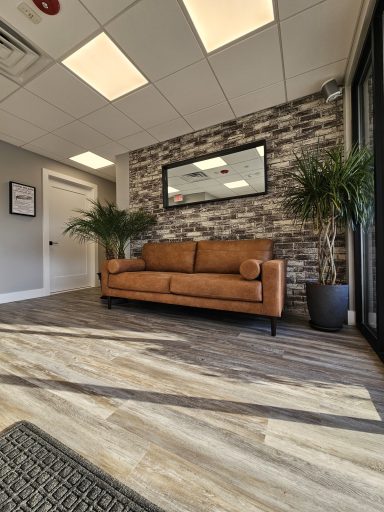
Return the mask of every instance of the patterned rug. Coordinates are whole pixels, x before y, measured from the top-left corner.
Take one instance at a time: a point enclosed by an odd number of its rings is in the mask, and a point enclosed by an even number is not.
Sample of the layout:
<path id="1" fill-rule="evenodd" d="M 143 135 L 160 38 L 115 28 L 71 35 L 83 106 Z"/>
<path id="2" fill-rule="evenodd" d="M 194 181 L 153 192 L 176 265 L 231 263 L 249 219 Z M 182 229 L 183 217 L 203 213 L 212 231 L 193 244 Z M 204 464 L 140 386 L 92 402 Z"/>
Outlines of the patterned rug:
<path id="1" fill-rule="evenodd" d="M 72 512 L 165 512 L 120 483 L 29 422 L 18 422 L 0 434 L 0 512 L 18 511 L 29 512 L 49 512 L 53 511 Z"/>

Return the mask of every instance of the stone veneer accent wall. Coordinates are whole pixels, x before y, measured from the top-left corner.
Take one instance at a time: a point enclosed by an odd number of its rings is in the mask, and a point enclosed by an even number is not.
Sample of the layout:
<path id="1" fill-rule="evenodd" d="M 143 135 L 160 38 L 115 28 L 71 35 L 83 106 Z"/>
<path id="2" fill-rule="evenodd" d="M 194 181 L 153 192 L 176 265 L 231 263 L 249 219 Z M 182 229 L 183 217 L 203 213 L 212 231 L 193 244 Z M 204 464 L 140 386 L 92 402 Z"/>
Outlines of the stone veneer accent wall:
<path id="1" fill-rule="evenodd" d="M 324 148 L 343 143 L 343 106 L 341 100 L 328 104 L 317 94 L 274 107 L 158 144 L 131 152 L 129 160 L 130 170 L 130 208 L 135 209 L 143 207 L 157 214 L 158 224 L 149 236 L 153 241 L 178 241 L 185 240 L 270 238 L 275 240 L 275 257 L 288 259 L 288 283 L 286 309 L 300 313 L 306 312 L 304 284 L 306 280 L 316 278 L 316 239 L 311 230 L 293 224 L 281 207 L 281 198 L 286 184 L 285 173 L 294 165 L 294 153 L 304 145 L 315 145 L 319 142 Z M 209 154 L 216 151 L 263 139 L 267 140 L 268 190 L 267 195 L 165 209 L 162 200 L 162 165 Z M 345 239 L 342 233 L 337 242 L 337 253 L 344 274 L 345 270 Z M 139 255 L 143 241 L 132 244 L 132 255 Z"/>

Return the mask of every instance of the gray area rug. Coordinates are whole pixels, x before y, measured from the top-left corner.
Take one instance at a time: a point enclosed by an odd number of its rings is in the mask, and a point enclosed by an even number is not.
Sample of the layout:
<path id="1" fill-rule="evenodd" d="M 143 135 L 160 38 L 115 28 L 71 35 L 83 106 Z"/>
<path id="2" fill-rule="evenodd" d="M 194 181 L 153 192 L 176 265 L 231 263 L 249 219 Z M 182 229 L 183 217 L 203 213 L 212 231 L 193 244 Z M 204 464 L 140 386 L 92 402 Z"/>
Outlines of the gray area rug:
<path id="1" fill-rule="evenodd" d="M 29 512 L 49 512 L 53 511 L 82 512 L 165 512 L 120 483 L 44 432 L 33 424 L 26 422 L 18 422 L 0 434 L 0 512 L 18 511 Z"/>

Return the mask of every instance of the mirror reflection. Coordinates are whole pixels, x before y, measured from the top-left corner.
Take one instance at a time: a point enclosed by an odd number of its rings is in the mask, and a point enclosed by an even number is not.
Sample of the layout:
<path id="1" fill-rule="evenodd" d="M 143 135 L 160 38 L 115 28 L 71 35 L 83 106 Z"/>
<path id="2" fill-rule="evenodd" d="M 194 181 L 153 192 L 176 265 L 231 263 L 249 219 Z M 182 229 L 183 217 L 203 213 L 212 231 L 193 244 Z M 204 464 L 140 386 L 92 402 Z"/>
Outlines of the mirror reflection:
<path id="1" fill-rule="evenodd" d="M 196 159 L 169 165 L 163 168 L 164 207 L 181 206 L 187 204 L 205 202 L 266 193 L 266 166 L 265 141 L 235 148 Z"/>

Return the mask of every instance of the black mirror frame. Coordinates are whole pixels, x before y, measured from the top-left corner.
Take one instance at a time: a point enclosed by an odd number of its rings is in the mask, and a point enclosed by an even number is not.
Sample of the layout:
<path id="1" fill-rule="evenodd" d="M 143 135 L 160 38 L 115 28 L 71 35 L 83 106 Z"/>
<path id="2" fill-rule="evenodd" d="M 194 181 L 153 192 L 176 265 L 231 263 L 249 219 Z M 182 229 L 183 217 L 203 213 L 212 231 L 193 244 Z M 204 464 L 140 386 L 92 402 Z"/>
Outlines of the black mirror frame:
<path id="1" fill-rule="evenodd" d="M 215 202 L 240 199 L 250 197 L 264 195 L 268 194 L 267 171 L 267 154 L 266 139 L 253 142 L 207 154 L 202 155 L 198 157 L 163 165 L 162 168 L 163 207 L 167 209 L 171 208 L 190 207 L 196 205 L 205 204 Z M 249 149 L 255 148 L 263 145 L 264 149 L 264 176 L 265 188 L 264 192 L 253 193 L 244 195 L 240 195 L 235 197 L 231 196 L 223 198 L 211 199 L 189 203 L 169 205 L 168 198 L 168 177 L 167 170 L 183 165 L 186 165 L 200 161 L 242 151 Z"/>

